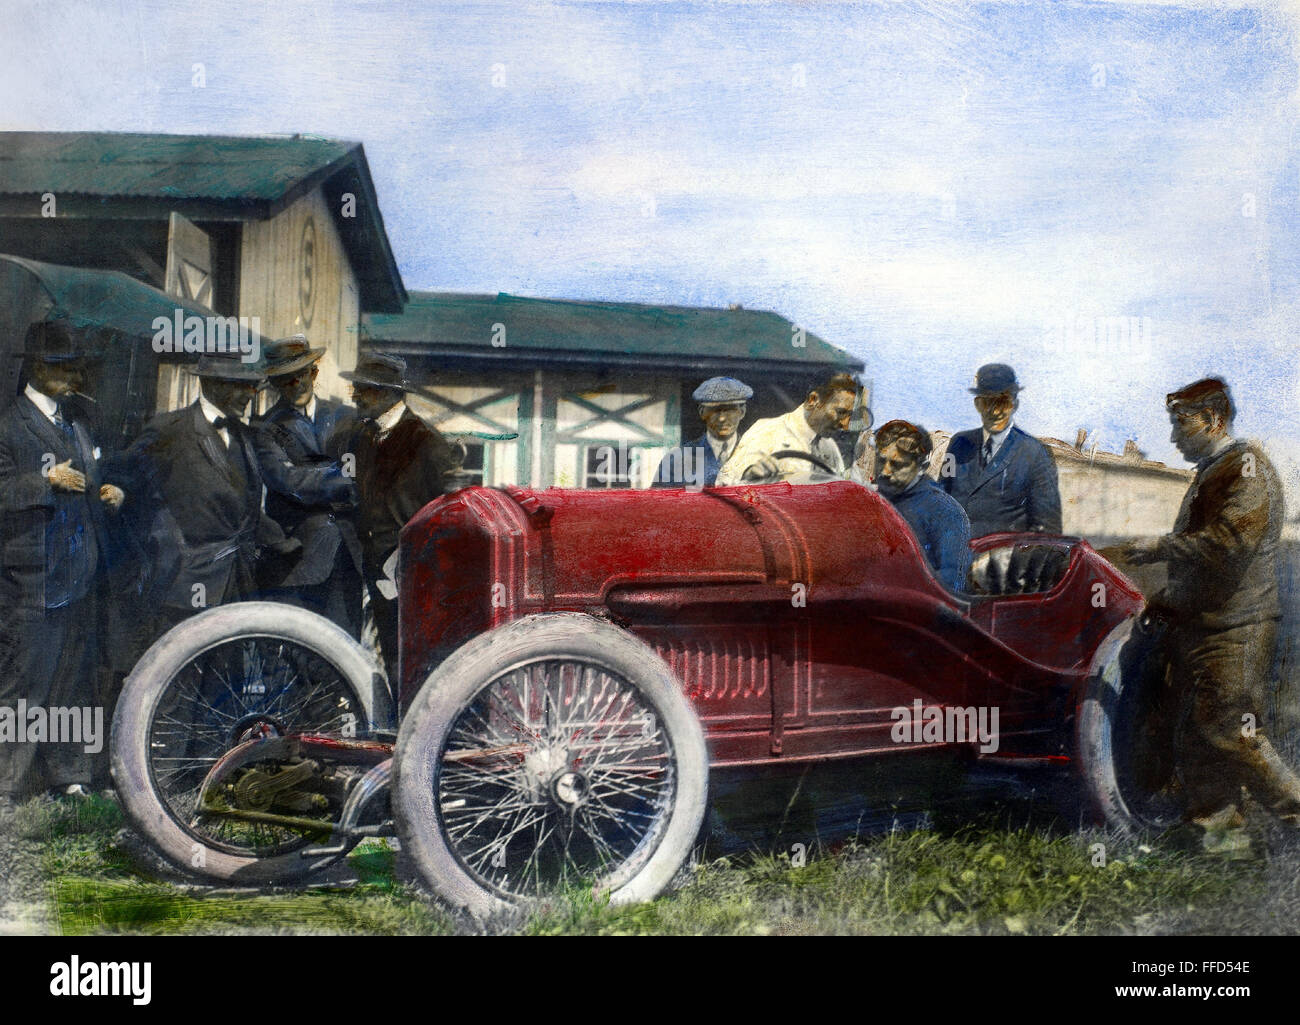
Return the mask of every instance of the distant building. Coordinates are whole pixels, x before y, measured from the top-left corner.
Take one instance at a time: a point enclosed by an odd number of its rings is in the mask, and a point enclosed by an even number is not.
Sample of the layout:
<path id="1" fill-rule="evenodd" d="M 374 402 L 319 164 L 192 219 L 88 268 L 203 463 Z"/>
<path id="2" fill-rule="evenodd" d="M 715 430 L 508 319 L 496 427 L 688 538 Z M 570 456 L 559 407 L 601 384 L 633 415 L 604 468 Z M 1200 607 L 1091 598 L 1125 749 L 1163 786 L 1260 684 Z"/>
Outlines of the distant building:
<path id="1" fill-rule="evenodd" d="M 250 137 L 82 132 L 0 132 L 0 253 L 82 268 L 121 271 L 176 296 L 194 300 L 223 316 L 258 317 L 263 335 L 274 338 L 301 331 L 326 351 L 317 388 L 334 397 L 344 391 L 337 371 L 354 366 L 361 313 L 400 312 L 407 296 L 389 244 L 362 145 L 313 137 Z M 177 407 L 195 395 L 193 378 L 176 370 L 193 356 L 162 359 L 148 411 Z"/>
<path id="2" fill-rule="evenodd" d="M 483 483 L 591 487 L 647 487 L 664 451 L 703 432 L 691 394 L 701 381 L 716 374 L 738 377 L 755 389 L 743 428 L 760 417 L 779 415 L 795 407 L 818 381 L 835 372 L 861 372 L 863 363 L 777 314 L 740 308 L 717 309 L 413 291 L 403 314 L 371 314 L 364 317 L 365 346 L 405 357 L 416 387 L 409 402 L 447 435 L 461 438 L 470 454 L 466 465 Z"/>
<path id="3" fill-rule="evenodd" d="M 1061 491 L 1064 532 L 1102 541 L 1120 538 L 1154 537 L 1167 533 L 1172 529 L 1185 494 L 1194 474 L 1192 470 L 1171 467 L 1161 462 L 1147 459 L 1132 440 L 1127 441 L 1123 452 L 1118 454 L 1099 450 L 1095 444 L 1089 446 L 1086 430 L 1080 429 L 1074 445 L 1051 437 L 1041 439 L 1049 448 L 1057 465 Z"/>

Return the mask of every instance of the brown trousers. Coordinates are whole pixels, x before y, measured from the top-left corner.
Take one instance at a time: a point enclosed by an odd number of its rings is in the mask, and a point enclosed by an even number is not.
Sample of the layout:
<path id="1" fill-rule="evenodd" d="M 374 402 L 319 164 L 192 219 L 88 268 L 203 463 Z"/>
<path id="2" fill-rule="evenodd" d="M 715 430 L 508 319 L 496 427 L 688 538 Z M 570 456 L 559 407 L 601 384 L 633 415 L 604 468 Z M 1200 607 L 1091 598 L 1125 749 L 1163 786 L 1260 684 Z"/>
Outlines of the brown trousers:
<path id="1" fill-rule="evenodd" d="M 1200 818 L 1237 805 L 1243 785 L 1260 804 L 1300 826 L 1300 777 L 1282 760 L 1265 734 L 1265 711 L 1272 678 L 1277 631 L 1276 619 L 1213 632 L 1190 627 L 1175 628 L 1169 637 L 1173 695 L 1184 712 L 1174 737 L 1174 757 L 1181 774 L 1188 802 L 1187 817 Z"/>

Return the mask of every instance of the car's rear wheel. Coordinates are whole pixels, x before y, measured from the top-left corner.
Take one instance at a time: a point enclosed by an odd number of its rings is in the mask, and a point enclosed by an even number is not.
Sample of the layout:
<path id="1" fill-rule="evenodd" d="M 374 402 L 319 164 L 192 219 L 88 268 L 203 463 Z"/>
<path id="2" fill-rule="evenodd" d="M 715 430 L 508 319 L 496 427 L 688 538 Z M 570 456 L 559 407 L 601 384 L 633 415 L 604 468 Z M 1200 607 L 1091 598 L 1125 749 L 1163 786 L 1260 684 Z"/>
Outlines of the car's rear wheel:
<path id="1" fill-rule="evenodd" d="M 337 855 L 304 856 L 304 848 L 321 843 L 332 832 L 328 816 L 320 816 L 320 830 L 203 814 L 199 806 L 200 789 L 208 773 L 229 750 L 250 739 L 302 732 L 362 733 L 384 712 L 383 685 L 376 685 L 376 668 L 361 647 L 332 622 L 307 610 L 278 603 L 248 601 L 202 612 L 174 627 L 151 646 L 127 678 L 115 712 L 111 736 L 111 762 L 114 784 L 128 818 L 164 857 L 182 870 L 216 880 L 263 884 L 286 881 L 328 865 Z M 281 765 L 256 766 L 263 778 L 282 769 Z"/>
<path id="2" fill-rule="evenodd" d="M 1109 826 L 1130 835 L 1167 829 L 1181 821 L 1183 811 L 1174 757 L 1174 738 L 1182 710 L 1177 704 L 1178 690 L 1170 687 L 1158 629 L 1135 618 L 1119 626 L 1098 652 L 1080 710 L 1076 730 L 1076 755 L 1084 791 L 1094 813 Z"/>
<path id="3" fill-rule="evenodd" d="M 394 758 L 394 812 L 403 848 L 430 886 L 450 904 L 481 918 L 569 891 L 600 891 L 616 904 L 652 899 L 673 880 L 701 829 L 707 797 L 707 753 L 701 725 L 670 670 L 647 645 L 608 623 L 580 614 L 548 614 L 523 619 L 479 637 L 460 648 L 429 676 L 403 721 Z"/>

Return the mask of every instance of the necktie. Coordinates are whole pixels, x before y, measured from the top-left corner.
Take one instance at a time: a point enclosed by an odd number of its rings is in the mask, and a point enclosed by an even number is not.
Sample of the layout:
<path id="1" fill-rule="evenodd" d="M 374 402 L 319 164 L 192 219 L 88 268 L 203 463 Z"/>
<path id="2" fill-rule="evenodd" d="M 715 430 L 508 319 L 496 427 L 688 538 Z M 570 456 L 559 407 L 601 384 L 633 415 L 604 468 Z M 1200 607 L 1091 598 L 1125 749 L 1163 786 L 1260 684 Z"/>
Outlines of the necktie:
<path id="1" fill-rule="evenodd" d="M 56 407 L 53 419 L 54 424 L 66 435 L 71 438 L 75 439 L 75 430 L 70 420 L 66 417 L 63 405 L 60 403 Z"/>
<path id="2" fill-rule="evenodd" d="M 981 451 L 980 464 L 981 468 L 986 468 L 991 460 L 993 453 L 993 440 L 990 435 L 985 441 Z"/>

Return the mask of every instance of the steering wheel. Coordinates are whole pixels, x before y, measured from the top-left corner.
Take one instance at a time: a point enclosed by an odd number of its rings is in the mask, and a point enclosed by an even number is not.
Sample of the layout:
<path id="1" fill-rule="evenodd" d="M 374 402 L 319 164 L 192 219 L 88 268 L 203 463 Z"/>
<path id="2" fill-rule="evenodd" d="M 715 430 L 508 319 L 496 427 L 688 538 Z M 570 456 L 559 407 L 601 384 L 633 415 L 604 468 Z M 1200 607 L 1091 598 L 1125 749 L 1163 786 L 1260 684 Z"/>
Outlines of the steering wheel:
<path id="1" fill-rule="evenodd" d="M 841 479 L 841 474 L 817 457 L 806 451 L 785 449 L 775 452 L 769 458 L 776 460 L 788 458 L 796 458 L 808 461 L 823 472 L 831 479 Z M 778 475 L 771 476 L 748 480 L 744 483 L 755 484 L 769 483 L 779 480 Z"/>

